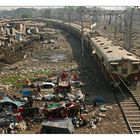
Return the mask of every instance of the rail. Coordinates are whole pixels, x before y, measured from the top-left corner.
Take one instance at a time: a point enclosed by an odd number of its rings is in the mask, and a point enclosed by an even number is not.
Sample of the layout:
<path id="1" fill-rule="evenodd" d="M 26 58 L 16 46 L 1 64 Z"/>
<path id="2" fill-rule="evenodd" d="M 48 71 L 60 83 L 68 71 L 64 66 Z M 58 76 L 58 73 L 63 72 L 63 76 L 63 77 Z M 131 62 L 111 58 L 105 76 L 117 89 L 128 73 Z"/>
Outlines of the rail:
<path id="1" fill-rule="evenodd" d="M 120 102 L 122 101 L 119 101 L 118 93 L 114 93 L 114 96 L 117 101 L 118 104 L 120 108 L 125 121 L 128 127 L 128 128 L 132 134 L 139 133 L 140 133 L 140 124 L 139 126 L 140 122 L 140 105 L 135 97 L 133 93 L 127 86 L 124 81 L 123 83 L 122 81 L 123 81 L 119 75 L 117 74 L 118 77 L 121 81 L 124 87 L 125 89 L 126 87 L 126 91 L 124 91 L 124 89 L 120 87 L 120 86 L 117 81 L 116 81 L 108 70 L 107 70 L 111 78 L 117 86 L 117 87 L 122 95 L 123 95 L 124 99 L 123 99 L 124 101 L 122 102 L 123 104 L 122 106 L 121 103 Z M 123 107 L 123 105 L 127 106 L 127 102 L 124 102 L 127 101 L 131 104 L 128 105 L 132 106 L 131 105 L 134 107 L 128 107 L 128 110 L 127 110 L 130 114 L 132 112 L 128 118 L 128 115 L 126 113 L 126 109 L 127 108 Z M 130 121 L 129 117 L 133 116 L 133 113 L 137 113 L 138 111 L 138 115 L 137 115 Z M 128 95 L 130 95 L 128 100 L 127 94 Z M 136 119 L 137 117 L 137 121 L 135 121 L 134 120 Z M 133 126 L 134 123 L 135 122 L 135 126 Z M 132 124 L 132 121 L 134 121 L 134 122 Z M 134 109 L 135 106 L 135 111 Z M 113 67 L 112 68 L 113 70 Z M 130 101 L 132 102 L 129 102 Z M 136 129 L 137 128 L 139 129 Z"/>

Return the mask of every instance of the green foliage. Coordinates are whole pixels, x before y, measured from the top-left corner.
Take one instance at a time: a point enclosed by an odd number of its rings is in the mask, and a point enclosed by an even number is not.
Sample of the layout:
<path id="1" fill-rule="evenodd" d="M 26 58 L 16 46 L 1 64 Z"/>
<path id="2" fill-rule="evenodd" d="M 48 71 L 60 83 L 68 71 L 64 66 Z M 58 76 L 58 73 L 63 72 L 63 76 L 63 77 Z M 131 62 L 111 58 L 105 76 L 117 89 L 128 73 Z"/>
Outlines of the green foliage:
<path id="1" fill-rule="evenodd" d="M 15 74 L 16 75 L 5 76 L 0 78 L 0 83 L 8 85 L 12 85 L 16 87 L 17 88 L 21 88 L 22 84 L 23 83 L 17 82 L 20 81 L 25 80 L 27 78 L 31 81 L 33 81 L 35 78 L 36 80 L 35 75 L 40 75 L 38 74 L 43 75 L 49 76 L 53 73 L 49 70 L 39 70 L 35 72 L 31 72 L 20 75 L 19 73 L 19 75 Z"/>
<path id="2" fill-rule="evenodd" d="M 21 17 L 24 18 L 31 18 L 32 16 L 32 14 L 30 13 L 26 14 L 22 14 Z"/>

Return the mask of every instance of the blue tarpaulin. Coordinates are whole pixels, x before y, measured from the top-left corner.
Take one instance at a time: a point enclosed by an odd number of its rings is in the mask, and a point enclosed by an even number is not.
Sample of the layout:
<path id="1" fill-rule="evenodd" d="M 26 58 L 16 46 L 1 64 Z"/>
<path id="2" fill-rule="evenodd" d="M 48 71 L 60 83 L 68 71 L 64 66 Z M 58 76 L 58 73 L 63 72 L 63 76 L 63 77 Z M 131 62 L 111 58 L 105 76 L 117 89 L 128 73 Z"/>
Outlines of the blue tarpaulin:
<path id="1" fill-rule="evenodd" d="M 28 89 L 23 89 L 20 93 L 24 96 L 30 96 L 31 95 L 31 91 Z"/>

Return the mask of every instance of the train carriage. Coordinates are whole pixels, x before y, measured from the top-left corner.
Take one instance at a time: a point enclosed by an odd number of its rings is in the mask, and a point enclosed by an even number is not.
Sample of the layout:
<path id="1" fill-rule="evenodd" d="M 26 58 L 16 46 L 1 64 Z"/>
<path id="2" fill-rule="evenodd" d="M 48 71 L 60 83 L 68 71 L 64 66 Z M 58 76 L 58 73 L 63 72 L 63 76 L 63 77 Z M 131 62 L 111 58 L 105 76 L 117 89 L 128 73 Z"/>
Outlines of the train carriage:
<path id="1" fill-rule="evenodd" d="M 96 35 L 96 37 L 92 38 L 91 39 L 94 50 L 96 50 L 97 55 L 99 59 L 100 64 L 102 71 L 107 79 L 112 81 L 112 77 L 117 81 L 120 81 L 121 78 L 127 85 L 131 85 L 137 83 L 140 79 L 140 59 L 138 59 L 135 55 L 131 53 L 119 46 L 118 46 L 115 44 L 109 39 L 108 38 L 101 35 Z M 113 75 L 111 78 L 109 74 Z"/>
<path id="2" fill-rule="evenodd" d="M 135 55 L 131 53 L 119 46 L 118 46 L 109 39 L 102 34 L 98 31 L 91 32 L 91 30 L 89 29 L 85 29 L 84 27 L 83 34 L 84 40 L 84 44 L 88 49 L 89 47 L 90 52 L 95 56 L 96 60 L 100 67 L 106 79 L 111 83 L 112 83 L 112 77 L 116 82 L 120 83 L 120 79 L 124 81 L 127 85 L 132 85 L 137 83 L 140 79 L 140 59 L 137 58 L 136 55 Z M 48 20 L 51 21 L 55 24 L 58 25 L 62 28 L 73 33 L 76 37 L 81 38 L 82 33 L 81 26 L 73 23 L 63 23 L 62 21 L 56 20 Z"/>

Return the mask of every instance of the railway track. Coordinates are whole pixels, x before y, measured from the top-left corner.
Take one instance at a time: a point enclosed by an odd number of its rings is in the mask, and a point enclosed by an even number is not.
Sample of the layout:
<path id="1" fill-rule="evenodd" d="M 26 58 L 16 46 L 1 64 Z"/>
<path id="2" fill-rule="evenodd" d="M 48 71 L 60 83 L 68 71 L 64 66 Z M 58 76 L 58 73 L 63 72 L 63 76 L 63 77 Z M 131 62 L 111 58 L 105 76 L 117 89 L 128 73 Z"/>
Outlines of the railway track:
<path id="1" fill-rule="evenodd" d="M 140 134 L 140 95 L 138 95 L 132 91 L 131 91 L 127 88 L 128 89 L 124 88 L 120 88 L 122 89 L 121 93 L 120 90 L 114 94 L 118 102 L 118 104 L 121 110 L 126 123 L 130 131 L 130 133 L 135 134 Z M 123 95 L 122 93 L 123 90 Z"/>

